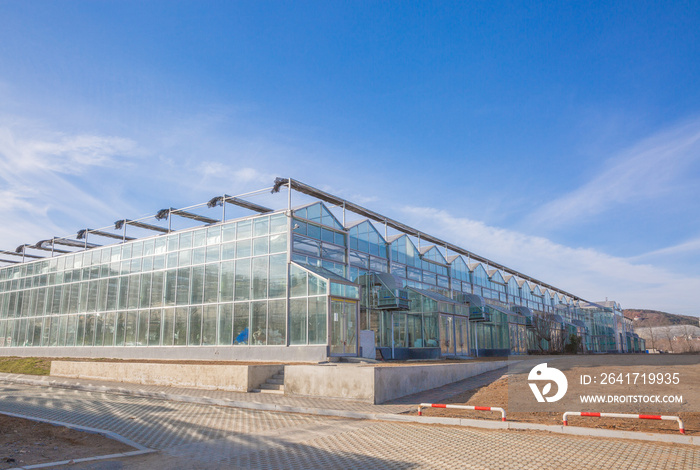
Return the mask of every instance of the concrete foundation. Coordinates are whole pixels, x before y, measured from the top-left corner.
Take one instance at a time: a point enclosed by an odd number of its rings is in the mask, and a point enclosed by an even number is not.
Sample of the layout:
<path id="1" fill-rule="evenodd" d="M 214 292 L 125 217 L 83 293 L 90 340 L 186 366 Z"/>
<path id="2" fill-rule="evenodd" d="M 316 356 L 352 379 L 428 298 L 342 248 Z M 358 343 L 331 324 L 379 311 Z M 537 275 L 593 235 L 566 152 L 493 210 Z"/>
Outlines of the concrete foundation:
<path id="1" fill-rule="evenodd" d="M 105 362 L 52 361 L 50 375 L 57 377 L 79 378 L 132 383 L 150 385 L 192 387 L 202 389 L 247 392 L 257 388 L 269 378 L 283 370 L 285 365 L 217 365 Z"/>
<path id="2" fill-rule="evenodd" d="M 438 387 L 490 371 L 506 367 L 509 361 L 490 361 L 488 362 L 466 362 L 442 364 L 387 366 L 379 366 L 348 364 L 302 365 L 289 365 L 285 367 L 285 395 L 293 396 L 346 398 L 376 404 L 383 403 L 393 399 Z"/>
<path id="3" fill-rule="evenodd" d="M 254 361 L 265 362 L 269 361 L 292 362 L 321 362 L 328 359 L 328 347 L 324 345 L 284 346 L 236 346 L 198 346 L 194 347 L 180 346 L 145 347 L 132 346 L 112 347 L 22 347 L 0 348 L 0 356 L 41 357 L 56 357 L 134 359 L 233 361 Z"/>

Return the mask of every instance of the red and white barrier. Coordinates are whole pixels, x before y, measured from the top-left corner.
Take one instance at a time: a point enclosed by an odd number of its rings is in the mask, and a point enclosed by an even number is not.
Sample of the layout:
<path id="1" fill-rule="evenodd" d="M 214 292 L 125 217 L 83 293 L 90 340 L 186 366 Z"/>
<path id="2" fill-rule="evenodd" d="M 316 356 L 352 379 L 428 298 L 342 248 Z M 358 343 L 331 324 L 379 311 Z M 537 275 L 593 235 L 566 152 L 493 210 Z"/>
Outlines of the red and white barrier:
<path id="1" fill-rule="evenodd" d="M 427 407 L 438 408 L 465 409 L 463 410 L 489 411 L 494 411 L 501 412 L 502 416 L 502 421 L 506 422 L 506 413 L 503 408 L 495 407 L 473 406 L 457 405 L 439 404 L 435 404 L 421 403 L 418 408 L 418 415 L 421 416 L 422 414 L 422 409 Z"/>
<path id="2" fill-rule="evenodd" d="M 565 412 L 563 416 L 563 425 L 567 427 L 568 423 L 567 417 L 570 416 L 595 417 L 624 418 L 639 419 L 662 420 L 666 420 L 677 421 L 679 425 L 680 434 L 685 434 L 684 424 L 680 418 L 676 416 L 653 415 L 633 414 L 608 413 L 588 412 Z"/>

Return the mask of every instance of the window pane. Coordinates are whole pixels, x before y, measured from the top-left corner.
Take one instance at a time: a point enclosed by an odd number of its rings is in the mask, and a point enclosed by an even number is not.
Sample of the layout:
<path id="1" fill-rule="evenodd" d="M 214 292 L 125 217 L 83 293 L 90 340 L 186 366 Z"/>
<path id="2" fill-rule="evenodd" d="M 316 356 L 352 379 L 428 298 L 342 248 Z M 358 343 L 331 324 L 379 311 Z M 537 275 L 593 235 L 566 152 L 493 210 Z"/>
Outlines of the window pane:
<path id="1" fill-rule="evenodd" d="M 188 310 L 185 306 L 182 308 L 177 308 L 175 311 L 176 313 L 174 329 L 174 345 L 187 345 L 187 332 Z"/>
<path id="2" fill-rule="evenodd" d="M 161 309 L 151 310 L 150 313 L 148 328 L 148 340 L 147 342 L 148 346 L 157 346 L 160 344 L 161 330 Z"/>
<path id="3" fill-rule="evenodd" d="M 94 337 L 94 346 L 103 346 L 104 327 L 105 315 L 103 314 L 96 314 L 94 317 L 94 330 L 95 328 Z M 49 320 L 49 318 L 46 319 Z"/>
<path id="4" fill-rule="evenodd" d="M 204 302 L 218 302 L 219 282 L 219 264 L 207 264 L 206 267 L 205 275 L 204 298 Z"/>
<path id="5" fill-rule="evenodd" d="M 189 307 L 189 340 L 188 345 L 200 345 L 202 340 L 201 336 L 202 318 L 202 314 L 201 307 Z"/>
<path id="6" fill-rule="evenodd" d="M 162 306 L 163 302 L 163 295 L 164 293 L 163 288 L 164 272 L 155 272 L 153 274 L 151 290 L 151 296 L 150 307 L 157 307 Z"/>
<path id="7" fill-rule="evenodd" d="M 136 344 L 137 336 L 136 338 L 137 328 L 137 323 L 138 319 L 137 316 L 137 312 L 127 312 L 126 317 L 124 343 L 125 346 L 133 346 Z"/>
<path id="8" fill-rule="evenodd" d="M 263 218 L 255 219 L 254 222 L 253 236 L 268 235 L 269 220 L 268 216 Z"/>
<path id="9" fill-rule="evenodd" d="M 326 324 L 327 326 L 326 304 L 327 296 L 309 298 L 309 313 L 308 317 L 309 321 L 308 333 L 309 339 L 309 344 L 327 344 Z"/>
<path id="10" fill-rule="evenodd" d="M 250 238 L 245 240 L 239 241 L 236 244 L 236 258 L 250 257 L 251 253 L 251 242 Z"/>
<path id="11" fill-rule="evenodd" d="M 250 220 L 244 221 L 238 222 L 237 227 L 237 238 L 238 240 L 251 237 L 252 224 Z"/>
<path id="12" fill-rule="evenodd" d="M 253 239 L 253 256 L 256 256 L 268 254 L 268 237 L 261 237 Z"/>
<path id="13" fill-rule="evenodd" d="M 287 245 L 287 234 L 285 233 L 277 234 L 269 237 L 269 253 L 277 253 L 286 251 Z"/>
<path id="14" fill-rule="evenodd" d="M 269 298 L 278 298 L 286 296 L 286 290 L 287 270 L 286 255 L 282 254 L 278 255 L 270 256 L 269 293 Z"/>
<path id="15" fill-rule="evenodd" d="M 138 315 L 138 333 L 136 345 L 140 346 L 146 346 L 148 343 L 149 311 L 145 310 L 141 310 Z"/>
<path id="16" fill-rule="evenodd" d="M 165 281 L 165 300 L 164 304 L 170 306 L 175 305 L 176 295 L 176 288 L 177 270 L 170 270 L 166 272 Z"/>
<path id="17" fill-rule="evenodd" d="M 204 265 L 192 267 L 191 291 L 190 304 L 197 304 L 202 303 L 203 296 L 204 280 Z"/>
<path id="18" fill-rule="evenodd" d="M 268 267 L 268 257 L 262 257 L 253 259 L 252 269 L 253 277 L 253 299 L 262 299 L 267 297 Z"/>
<path id="19" fill-rule="evenodd" d="M 218 345 L 229 345 L 233 344 L 233 304 L 225 304 L 219 306 Z"/>
<path id="20" fill-rule="evenodd" d="M 255 302 L 252 305 L 252 319 L 251 330 L 253 331 L 252 338 L 252 345 L 263 345 L 267 344 L 267 301 Z"/>
<path id="21" fill-rule="evenodd" d="M 250 303 L 246 302 L 234 304 L 234 328 L 233 332 L 234 336 L 234 344 L 248 344 L 249 340 Z"/>
<path id="22" fill-rule="evenodd" d="M 220 295 L 221 302 L 233 301 L 234 285 L 234 264 L 233 260 L 228 262 L 223 262 L 221 265 Z"/>
<path id="23" fill-rule="evenodd" d="M 116 312 L 116 328 L 114 342 L 115 340 L 115 346 L 124 346 L 125 334 L 126 312 Z"/>
<path id="24" fill-rule="evenodd" d="M 204 307 L 202 326 L 202 345 L 215 345 L 217 338 L 217 317 L 218 305 L 208 305 Z"/>
<path id="25" fill-rule="evenodd" d="M 290 270 L 291 284 L 291 291 L 290 296 L 294 297 L 307 296 L 307 273 L 300 269 L 295 266 L 291 266 Z"/>
<path id="26" fill-rule="evenodd" d="M 235 300 L 248 300 L 250 297 L 250 259 L 244 259 L 242 260 L 237 260 L 235 266 Z"/>
<path id="27" fill-rule="evenodd" d="M 302 298 L 300 299 L 292 299 L 290 302 L 290 344 L 294 345 L 307 344 L 307 298 Z"/>
<path id="28" fill-rule="evenodd" d="M 184 268 L 179 268 L 177 271 L 177 279 L 176 302 L 177 305 L 185 305 L 189 303 L 190 297 L 190 280 L 191 268 L 186 267 Z"/>
<path id="29" fill-rule="evenodd" d="M 115 324 L 118 317 L 117 312 L 109 312 L 105 314 L 104 325 L 104 340 L 103 342 L 104 346 L 112 346 L 116 344 L 115 340 L 116 338 L 116 328 Z M 123 345 L 123 338 L 122 343 Z M 123 326 L 122 329 L 123 332 Z"/>
<path id="30" fill-rule="evenodd" d="M 138 308 L 140 291 L 139 286 L 140 275 L 136 274 L 129 277 L 128 306 L 129 309 Z"/>
<path id="31" fill-rule="evenodd" d="M 269 301 L 268 324 L 268 330 L 267 345 L 282 345 L 286 344 L 286 300 Z"/>
<path id="32" fill-rule="evenodd" d="M 165 346 L 174 344 L 173 340 L 175 319 L 175 308 L 171 308 L 167 309 L 162 309 L 162 344 Z"/>
<path id="33" fill-rule="evenodd" d="M 152 273 L 146 273 L 141 275 L 140 296 L 139 307 L 144 308 L 148 307 L 150 302 L 151 279 Z"/>

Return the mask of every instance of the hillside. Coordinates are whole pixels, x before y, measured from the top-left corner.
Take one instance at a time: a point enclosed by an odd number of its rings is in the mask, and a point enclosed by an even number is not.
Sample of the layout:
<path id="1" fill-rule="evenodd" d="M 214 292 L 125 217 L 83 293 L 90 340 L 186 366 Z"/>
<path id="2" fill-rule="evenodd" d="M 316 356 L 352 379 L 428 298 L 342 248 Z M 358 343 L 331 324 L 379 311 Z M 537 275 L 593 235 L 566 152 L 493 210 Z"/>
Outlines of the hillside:
<path id="1" fill-rule="evenodd" d="M 672 314 L 660 311 L 640 309 L 623 309 L 623 315 L 630 320 L 634 320 L 636 317 L 640 319 L 633 324 L 637 328 L 643 328 L 664 326 L 673 325 L 689 325 L 698 326 L 699 318 L 691 316 Z"/>

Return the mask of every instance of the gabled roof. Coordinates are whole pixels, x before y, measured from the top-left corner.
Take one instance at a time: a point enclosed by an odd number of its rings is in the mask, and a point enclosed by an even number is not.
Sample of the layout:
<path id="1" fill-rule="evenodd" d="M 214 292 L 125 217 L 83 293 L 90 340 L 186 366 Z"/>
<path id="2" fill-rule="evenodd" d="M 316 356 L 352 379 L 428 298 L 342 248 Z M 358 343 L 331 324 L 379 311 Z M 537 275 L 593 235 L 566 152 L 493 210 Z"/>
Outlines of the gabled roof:
<path id="1" fill-rule="evenodd" d="M 343 226 L 338 220 L 322 202 L 315 202 L 293 209 L 293 213 L 297 217 L 308 220 L 334 228 L 342 230 Z M 314 214 L 315 210 L 318 205 L 318 214 Z"/>

